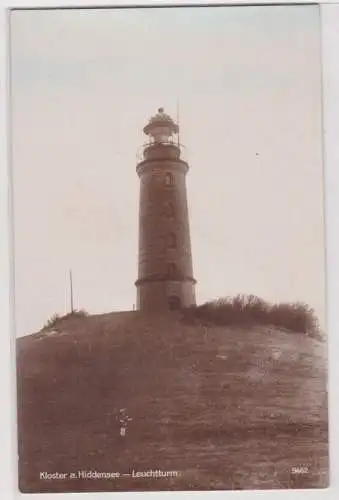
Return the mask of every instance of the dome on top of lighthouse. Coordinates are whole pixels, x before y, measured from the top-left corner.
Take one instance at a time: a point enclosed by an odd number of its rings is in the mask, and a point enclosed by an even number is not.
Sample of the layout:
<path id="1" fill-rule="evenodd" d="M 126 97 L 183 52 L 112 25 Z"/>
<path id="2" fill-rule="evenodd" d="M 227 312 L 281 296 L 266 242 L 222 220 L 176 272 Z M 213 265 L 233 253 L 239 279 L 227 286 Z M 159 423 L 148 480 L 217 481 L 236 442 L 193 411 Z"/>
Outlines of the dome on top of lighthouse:
<path id="1" fill-rule="evenodd" d="M 164 108 L 160 107 L 155 115 L 153 115 L 150 119 L 148 123 L 144 128 L 143 130 L 145 134 L 149 134 L 155 127 L 162 127 L 164 126 L 171 130 L 172 133 L 178 133 L 179 128 L 178 127 L 178 126 L 174 121 L 168 114 L 164 112 Z"/>

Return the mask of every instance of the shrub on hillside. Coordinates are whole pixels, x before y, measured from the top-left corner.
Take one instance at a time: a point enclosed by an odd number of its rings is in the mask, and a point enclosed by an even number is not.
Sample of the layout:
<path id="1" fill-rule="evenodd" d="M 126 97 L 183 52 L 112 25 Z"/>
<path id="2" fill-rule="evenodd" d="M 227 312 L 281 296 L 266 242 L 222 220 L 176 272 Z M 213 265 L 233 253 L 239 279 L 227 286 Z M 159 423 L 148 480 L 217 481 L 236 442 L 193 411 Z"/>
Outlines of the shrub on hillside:
<path id="1" fill-rule="evenodd" d="M 88 316 L 88 315 L 87 311 L 83 310 L 75 310 L 63 316 L 58 315 L 60 314 L 55 314 L 50 317 L 45 324 L 42 330 L 48 330 L 50 329 L 57 328 L 60 324 L 66 320 L 71 319 L 80 319 Z"/>
<path id="2" fill-rule="evenodd" d="M 47 321 L 44 326 L 43 329 L 49 329 L 54 327 L 60 319 L 60 316 L 57 314 L 53 314 Z"/>
<path id="3" fill-rule="evenodd" d="M 320 332 L 317 318 L 313 309 L 307 305 L 299 302 L 295 303 L 270 304 L 262 299 L 253 295 L 238 295 L 234 297 L 221 298 L 217 300 L 204 303 L 202 305 L 189 308 L 184 311 L 183 320 L 187 323 L 195 324 L 198 323 L 223 326 L 257 324 L 274 326 L 296 332 L 304 333 L 313 337 L 320 338 Z"/>
<path id="4" fill-rule="evenodd" d="M 280 304 L 274 305 L 269 309 L 269 317 L 271 324 L 289 329 L 293 331 L 314 334 L 319 332 L 318 322 L 313 309 L 310 308 L 307 304 L 301 303 L 284 303 Z"/>

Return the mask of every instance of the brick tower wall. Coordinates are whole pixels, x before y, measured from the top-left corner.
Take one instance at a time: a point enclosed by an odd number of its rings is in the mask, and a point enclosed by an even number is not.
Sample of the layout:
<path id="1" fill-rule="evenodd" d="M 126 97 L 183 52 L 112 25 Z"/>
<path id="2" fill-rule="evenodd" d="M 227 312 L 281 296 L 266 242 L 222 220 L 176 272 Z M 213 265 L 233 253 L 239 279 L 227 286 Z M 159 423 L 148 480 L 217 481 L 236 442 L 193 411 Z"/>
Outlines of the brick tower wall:
<path id="1" fill-rule="evenodd" d="M 146 159 L 138 165 L 137 170 L 140 177 L 139 239 L 139 253 L 137 291 L 137 308 L 143 310 L 165 310 L 170 308 L 169 304 L 170 298 L 176 297 L 183 307 L 195 304 L 195 282 L 193 278 L 193 273 L 187 197 L 186 184 L 187 163 L 177 158 L 168 157 L 164 159 Z"/>

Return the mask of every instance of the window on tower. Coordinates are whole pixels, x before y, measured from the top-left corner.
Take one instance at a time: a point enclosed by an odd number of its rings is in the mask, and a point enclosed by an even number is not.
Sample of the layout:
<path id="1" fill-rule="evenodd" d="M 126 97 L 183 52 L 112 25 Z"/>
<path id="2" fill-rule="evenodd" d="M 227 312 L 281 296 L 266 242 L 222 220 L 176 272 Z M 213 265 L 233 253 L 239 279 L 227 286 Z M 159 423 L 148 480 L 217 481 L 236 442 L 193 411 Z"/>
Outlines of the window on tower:
<path id="1" fill-rule="evenodd" d="M 173 218 L 174 216 L 174 208 L 172 204 L 168 202 L 165 202 L 164 207 L 164 212 L 166 217 Z"/>
<path id="2" fill-rule="evenodd" d="M 173 186 L 174 184 L 174 178 L 172 173 L 168 172 L 165 175 L 165 185 L 168 186 Z"/>
<path id="3" fill-rule="evenodd" d="M 176 248 L 176 235 L 174 233 L 170 233 L 168 236 L 168 241 L 167 239 L 168 247 L 168 248 L 172 248 L 172 249 Z"/>
<path id="4" fill-rule="evenodd" d="M 169 263 L 168 266 L 168 275 L 171 276 L 175 276 L 177 273 L 177 267 L 175 263 Z"/>

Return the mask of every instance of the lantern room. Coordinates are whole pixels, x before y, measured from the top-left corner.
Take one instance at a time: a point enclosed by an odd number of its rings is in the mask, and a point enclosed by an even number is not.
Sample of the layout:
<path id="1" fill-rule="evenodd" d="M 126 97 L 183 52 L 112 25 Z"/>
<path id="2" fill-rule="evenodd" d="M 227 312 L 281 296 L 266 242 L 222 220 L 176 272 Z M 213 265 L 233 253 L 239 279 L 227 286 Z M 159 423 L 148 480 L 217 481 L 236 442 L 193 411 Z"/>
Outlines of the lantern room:
<path id="1" fill-rule="evenodd" d="M 157 114 L 150 119 L 148 124 L 144 127 L 143 131 L 149 138 L 149 143 L 174 143 L 174 136 L 178 134 L 179 130 L 178 126 L 170 116 L 164 112 L 164 108 L 159 108 Z"/>

